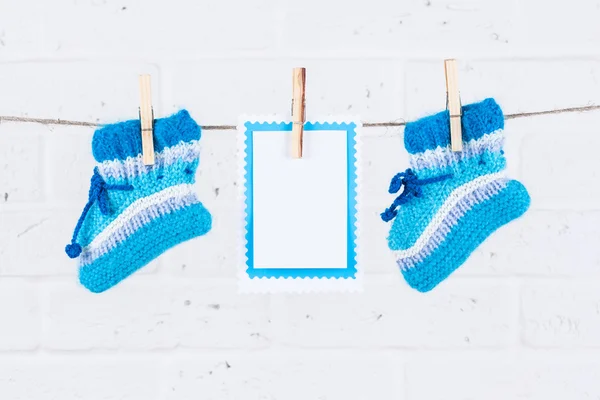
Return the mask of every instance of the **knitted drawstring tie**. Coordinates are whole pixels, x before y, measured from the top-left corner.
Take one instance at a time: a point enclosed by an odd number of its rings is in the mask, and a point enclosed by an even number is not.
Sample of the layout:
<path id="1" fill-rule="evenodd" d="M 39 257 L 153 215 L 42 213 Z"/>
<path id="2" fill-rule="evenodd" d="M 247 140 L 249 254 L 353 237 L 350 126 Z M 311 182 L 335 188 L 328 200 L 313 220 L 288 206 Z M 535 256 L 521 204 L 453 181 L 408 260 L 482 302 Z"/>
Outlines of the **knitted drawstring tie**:
<path id="1" fill-rule="evenodd" d="M 102 214 L 106 215 L 110 212 L 108 192 L 110 190 L 116 190 L 129 191 L 133 190 L 133 186 L 128 184 L 122 185 L 108 185 L 101 176 L 97 168 L 95 168 L 94 173 L 91 179 L 88 201 L 84 208 L 75 228 L 71 243 L 65 247 L 66 254 L 71 258 L 76 258 L 82 253 L 82 246 L 76 242 L 78 234 L 89 211 L 96 201 Z"/>
<path id="2" fill-rule="evenodd" d="M 391 180 L 389 188 L 389 193 L 397 193 L 403 185 L 405 187 L 398 197 L 394 201 L 391 206 L 384 211 L 381 215 L 382 220 L 386 222 L 390 221 L 397 215 L 397 211 L 399 206 L 406 203 L 413 197 L 420 197 L 422 194 L 422 186 L 425 185 L 442 181 L 451 178 L 453 174 L 447 174 L 436 177 L 424 179 L 418 179 L 414 172 L 410 168 L 405 171 L 397 174 Z"/>

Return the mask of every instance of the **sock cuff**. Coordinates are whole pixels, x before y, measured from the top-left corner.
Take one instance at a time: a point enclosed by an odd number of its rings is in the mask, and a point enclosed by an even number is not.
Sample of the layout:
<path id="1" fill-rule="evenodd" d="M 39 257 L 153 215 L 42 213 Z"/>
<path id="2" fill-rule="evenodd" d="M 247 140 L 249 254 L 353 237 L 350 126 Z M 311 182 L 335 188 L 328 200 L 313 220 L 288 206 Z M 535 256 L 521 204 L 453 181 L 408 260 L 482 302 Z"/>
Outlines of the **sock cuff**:
<path id="1" fill-rule="evenodd" d="M 414 154 L 423 152 L 427 150 L 434 150 L 440 147 L 450 147 L 449 110 L 441 112 L 407 124 L 404 133 L 404 141 L 405 147 L 409 154 Z M 473 139 L 477 139 L 485 135 L 504 128 L 504 116 L 500 107 L 493 98 L 489 98 L 477 103 L 470 104 L 462 107 L 462 136 L 463 144 Z"/>
<path id="2" fill-rule="evenodd" d="M 135 158 L 142 153 L 141 126 L 140 120 L 136 119 L 107 125 L 95 131 L 92 142 L 92 152 L 97 162 L 101 163 L 105 161 L 124 160 L 130 157 Z M 192 119 L 187 110 L 182 110 L 171 116 L 154 120 L 153 138 L 154 152 L 160 152 L 166 148 L 174 146 L 182 142 L 189 142 L 200 139 L 201 133 L 200 126 Z"/>

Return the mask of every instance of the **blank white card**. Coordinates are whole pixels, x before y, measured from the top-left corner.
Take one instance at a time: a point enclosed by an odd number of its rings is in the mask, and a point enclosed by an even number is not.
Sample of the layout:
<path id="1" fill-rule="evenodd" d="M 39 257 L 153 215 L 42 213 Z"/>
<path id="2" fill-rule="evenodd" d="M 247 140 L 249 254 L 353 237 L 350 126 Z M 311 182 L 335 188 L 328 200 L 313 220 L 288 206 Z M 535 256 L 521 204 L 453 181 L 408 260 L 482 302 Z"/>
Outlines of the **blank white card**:
<path id="1" fill-rule="evenodd" d="M 254 246 L 254 268 L 347 268 L 348 247 L 348 187 L 347 132 L 343 130 L 304 131 L 303 158 L 291 159 L 291 131 L 253 131 L 253 214 Z"/>

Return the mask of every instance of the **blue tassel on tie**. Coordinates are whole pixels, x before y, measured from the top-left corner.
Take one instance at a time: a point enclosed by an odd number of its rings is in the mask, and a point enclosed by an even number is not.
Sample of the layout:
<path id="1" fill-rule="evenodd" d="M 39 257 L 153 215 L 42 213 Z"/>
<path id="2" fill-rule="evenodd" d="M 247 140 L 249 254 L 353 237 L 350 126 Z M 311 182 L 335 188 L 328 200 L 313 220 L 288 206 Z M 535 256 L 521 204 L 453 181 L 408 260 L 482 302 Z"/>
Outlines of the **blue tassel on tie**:
<path id="1" fill-rule="evenodd" d="M 82 253 L 82 246 L 76 242 L 78 234 L 89 211 L 95 202 L 98 202 L 99 208 L 103 215 L 108 215 L 110 211 L 108 192 L 110 190 L 130 191 L 134 189 L 132 185 L 108 185 L 101 176 L 97 168 L 95 168 L 90 187 L 88 201 L 84 208 L 75 228 L 71 243 L 66 246 L 65 249 L 66 254 L 71 258 L 76 258 Z"/>

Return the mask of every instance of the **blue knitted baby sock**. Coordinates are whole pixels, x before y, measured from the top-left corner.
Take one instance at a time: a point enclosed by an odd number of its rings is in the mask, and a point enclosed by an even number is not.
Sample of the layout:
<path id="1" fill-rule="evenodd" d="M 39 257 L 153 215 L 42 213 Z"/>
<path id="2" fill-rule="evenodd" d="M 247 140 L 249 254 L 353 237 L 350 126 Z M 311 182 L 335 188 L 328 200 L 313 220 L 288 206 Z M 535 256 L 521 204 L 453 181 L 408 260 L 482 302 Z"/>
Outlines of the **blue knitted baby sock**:
<path id="1" fill-rule="evenodd" d="M 504 173 L 506 163 L 503 150 L 503 137 L 504 119 L 501 109 L 493 99 L 487 99 L 482 102 L 464 106 L 462 120 L 463 152 L 452 152 L 450 146 L 449 113 L 445 111 L 407 124 L 405 130 L 405 148 L 409 152 L 411 168 L 393 178 L 389 189 L 390 193 L 396 193 L 403 187 L 402 192 L 382 215 L 382 219 L 387 222 L 394 219 L 388 239 L 388 245 L 395 253 L 398 264 L 408 284 L 419 291 L 424 292 L 431 290 L 461 265 L 476 248 L 499 227 L 522 215 L 529 207 L 530 199 L 525 187 L 518 181 L 508 179 Z"/>
<path id="2" fill-rule="evenodd" d="M 79 257 L 79 281 L 92 292 L 101 292 L 107 290 L 175 245 L 208 232 L 211 227 L 211 216 L 198 199 L 194 190 L 195 174 L 199 161 L 200 128 L 187 111 L 183 110 L 172 116 L 154 121 L 154 134 L 155 165 L 145 166 L 142 161 L 141 130 L 139 119 L 105 126 L 95 132 L 92 143 L 93 155 L 98 163 L 92 177 L 88 201 L 76 226 L 71 243 L 65 247 L 70 258 Z"/>

